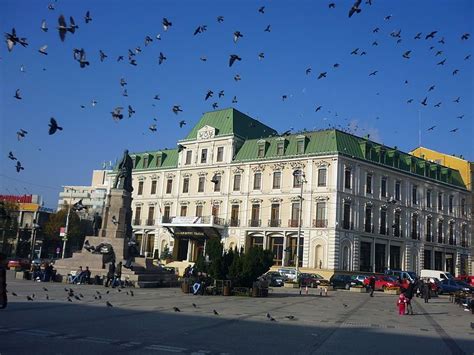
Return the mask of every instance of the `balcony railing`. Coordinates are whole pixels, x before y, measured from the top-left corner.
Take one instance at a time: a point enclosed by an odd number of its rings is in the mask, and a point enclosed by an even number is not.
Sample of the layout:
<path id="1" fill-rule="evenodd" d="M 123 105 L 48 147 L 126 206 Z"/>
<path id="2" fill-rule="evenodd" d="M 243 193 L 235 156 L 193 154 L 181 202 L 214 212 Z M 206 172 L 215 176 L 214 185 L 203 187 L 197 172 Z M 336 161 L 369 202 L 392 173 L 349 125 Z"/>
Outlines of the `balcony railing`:
<path id="1" fill-rule="evenodd" d="M 280 227 L 281 225 L 281 220 L 279 219 L 271 219 L 269 220 L 268 221 L 268 227 Z"/>
<path id="2" fill-rule="evenodd" d="M 299 225 L 299 220 L 297 219 L 289 219 L 288 222 L 288 227 L 298 227 Z"/>
<path id="3" fill-rule="evenodd" d="M 139 218 L 134 218 L 133 221 L 133 223 L 131 224 L 136 225 L 141 225 L 141 219 Z"/>
<path id="4" fill-rule="evenodd" d="M 326 228 L 327 226 L 327 219 L 313 219 L 313 227 L 316 228 Z"/>
<path id="5" fill-rule="evenodd" d="M 153 219 L 147 219 L 146 221 L 146 225 L 149 226 L 151 226 L 155 225 L 155 220 Z"/>
<path id="6" fill-rule="evenodd" d="M 249 226 L 252 227 L 260 227 L 261 225 L 261 220 L 259 219 L 250 219 L 248 223 Z"/>
<path id="7" fill-rule="evenodd" d="M 232 227 L 236 227 L 240 226 L 240 220 L 235 218 L 231 218 L 230 221 L 229 225 Z"/>
<path id="8" fill-rule="evenodd" d="M 198 225 L 205 224 L 211 224 L 215 225 L 224 226 L 225 224 L 225 220 L 221 218 L 214 216 L 163 216 L 161 222 L 168 224 L 194 224 Z"/>

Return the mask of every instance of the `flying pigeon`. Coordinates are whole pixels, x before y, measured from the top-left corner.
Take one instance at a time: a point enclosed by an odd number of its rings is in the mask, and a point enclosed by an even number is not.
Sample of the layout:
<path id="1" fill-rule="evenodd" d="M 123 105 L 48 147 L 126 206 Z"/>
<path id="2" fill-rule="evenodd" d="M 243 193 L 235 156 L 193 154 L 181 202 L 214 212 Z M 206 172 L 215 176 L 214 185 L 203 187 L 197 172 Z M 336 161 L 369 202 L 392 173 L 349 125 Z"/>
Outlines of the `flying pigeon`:
<path id="1" fill-rule="evenodd" d="M 470 35 L 469 33 L 465 33 L 461 36 L 461 40 L 468 40 L 470 36 Z"/>
<path id="2" fill-rule="evenodd" d="M 201 56 L 199 59 L 204 62 L 208 61 L 207 60 L 207 57 L 205 56 Z"/>
<path id="3" fill-rule="evenodd" d="M 8 158 L 11 160 L 17 160 L 17 159 L 11 151 L 10 151 L 8 155 Z"/>
<path id="4" fill-rule="evenodd" d="M 271 25 L 270 24 L 268 25 L 267 26 L 264 30 L 264 32 L 271 32 Z"/>
<path id="5" fill-rule="evenodd" d="M 427 131 L 433 131 L 436 126 L 437 125 L 433 126 L 427 129 Z"/>
<path id="6" fill-rule="evenodd" d="M 108 57 L 102 50 L 99 50 L 100 60 L 102 62 Z"/>
<path id="7" fill-rule="evenodd" d="M 154 96 L 154 100 L 158 100 L 159 101 L 160 100 L 160 96 L 157 94 Z"/>
<path id="8" fill-rule="evenodd" d="M 348 15 L 350 19 L 354 13 L 359 13 L 361 12 L 360 5 L 362 0 L 356 0 L 352 7 L 351 8 Z"/>
<path id="9" fill-rule="evenodd" d="M 434 38 L 435 34 L 436 36 L 437 31 L 433 31 L 431 32 L 425 36 L 425 39 Z"/>
<path id="10" fill-rule="evenodd" d="M 76 211 L 81 211 L 85 209 L 87 209 L 87 208 L 83 203 L 81 198 L 79 201 L 74 204 L 73 205 L 73 210 Z"/>
<path id="11" fill-rule="evenodd" d="M 79 62 L 81 68 L 83 68 L 89 65 L 90 64 L 86 59 L 86 54 L 84 49 L 82 47 L 80 50 L 76 49 L 74 49 L 74 55 L 75 59 Z"/>
<path id="12" fill-rule="evenodd" d="M 48 55 L 47 51 L 47 47 L 49 46 L 45 45 L 41 47 L 40 48 L 38 51 L 40 53 L 44 55 Z"/>
<path id="13" fill-rule="evenodd" d="M 243 33 L 242 35 L 240 31 L 235 31 L 234 34 L 234 43 L 237 43 L 238 39 L 243 37 Z"/>
<path id="14" fill-rule="evenodd" d="M 53 135 L 58 130 L 63 130 L 63 128 L 59 126 L 58 125 L 56 120 L 52 117 L 50 118 L 49 129 L 49 135 Z"/>
<path id="15" fill-rule="evenodd" d="M 224 20 L 224 16 L 218 16 L 217 18 L 217 22 L 220 23 L 222 23 Z"/>
<path id="16" fill-rule="evenodd" d="M 439 102 L 433 106 L 439 108 L 440 107 L 442 103 L 440 102 Z"/>
<path id="17" fill-rule="evenodd" d="M 410 55 L 411 51 L 406 51 L 403 55 L 402 54 L 403 58 L 410 59 Z"/>
<path id="18" fill-rule="evenodd" d="M 135 115 L 135 110 L 133 109 L 131 105 L 128 105 L 128 115 L 129 119 L 134 113 Z"/>
<path id="19" fill-rule="evenodd" d="M 317 112 L 321 110 L 322 108 L 322 106 L 318 106 L 317 108 L 316 106 L 315 112 Z"/>
<path id="20" fill-rule="evenodd" d="M 176 114 L 180 113 L 178 112 L 183 112 L 183 111 L 180 106 L 181 105 L 175 105 L 172 107 L 172 111 Z"/>
<path id="21" fill-rule="evenodd" d="M 329 3 L 328 7 L 331 8 L 335 8 L 336 4 L 335 6 L 335 3 Z"/>
<path id="22" fill-rule="evenodd" d="M 454 100 L 453 101 L 453 102 L 458 103 L 460 102 L 460 97 L 458 97 Z"/>
<path id="23" fill-rule="evenodd" d="M 388 15 L 384 17 L 384 21 L 385 19 L 387 21 L 391 19 L 392 15 Z"/>
<path id="24" fill-rule="evenodd" d="M 312 69 L 310 66 L 309 69 L 308 67 L 305 71 L 305 74 L 308 75 L 311 73 Z"/>
<path id="25" fill-rule="evenodd" d="M 358 53 L 359 48 L 354 49 L 350 54 L 353 55 L 357 55 Z"/>
<path id="26" fill-rule="evenodd" d="M 8 51 L 12 51 L 13 48 L 17 43 L 23 46 L 24 47 L 28 46 L 27 39 L 25 38 L 21 38 L 17 37 L 15 28 L 12 28 L 12 29 L 11 33 L 5 33 L 5 35 Z"/>
<path id="27" fill-rule="evenodd" d="M 264 14 L 265 13 L 264 9 L 265 11 L 265 6 L 263 6 L 259 8 L 258 11 L 259 13 Z"/>
<path id="28" fill-rule="evenodd" d="M 18 174 L 21 170 L 24 170 L 24 167 L 22 166 L 20 161 L 17 161 L 16 166 L 16 170 Z"/>
<path id="29" fill-rule="evenodd" d="M 219 313 L 214 309 L 213 311 L 214 315 L 219 315 Z"/>
<path id="30" fill-rule="evenodd" d="M 425 97 L 423 101 L 421 103 L 422 105 L 427 106 L 427 97 Z"/>
<path id="31" fill-rule="evenodd" d="M 453 133 L 457 132 L 459 128 L 456 128 L 449 131 L 449 132 Z"/>
<path id="32" fill-rule="evenodd" d="M 20 89 L 17 89 L 15 92 L 14 98 L 17 98 L 15 99 L 21 100 L 22 98 L 20 94 Z"/>
<path id="33" fill-rule="evenodd" d="M 43 19 L 41 25 L 41 29 L 43 32 L 47 32 L 48 30 L 47 23 L 46 25 L 46 20 Z"/>
<path id="34" fill-rule="evenodd" d="M 214 110 L 218 108 L 218 106 L 217 102 L 214 102 L 212 105 L 212 106 Z"/>
<path id="35" fill-rule="evenodd" d="M 144 42 L 145 46 L 147 46 L 151 43 L 153 42 L 153 38 L 151 38 L 151 37 L 147 35 L 145 38 Z"/>
<path id="36" fill-rule="evenodd" d="M 237 73 L 234 77 L 235 82 L 236 81 L 240 81 L 241 80 L 241 76 L 238 74 Z"/>
<path id="37" fill-rule="evenodd" d="M 149 128 L 150 131 L 152 132 L 156 132 L 157 131 L 156 124 L 152 124 Z"/>
<path id="38" fill-rule="evenodd" d="M 224 96 L 224 90 L 220 90 L 222 91 L 219 91 L 218 96 L 220 98 Z"/>
<path id="39" fill-rule="evenodd" d="M 446 61 L 446 59 L 443 59 L 443 60 L 437 63 L 437 65 L 444 65 Z"/>
<path id="40" fill-rule="evenodd" d="M 327 72 L 323 72 L 319 74 L 318 79 L 318 80 L 322 78 L 326 78 L 327 74 Z"/>
<path id="41" fill-rule="evenodd" d="M 376 70 L 372 72 L 368 75 L 370 76 L 374 76 L 379 72 Z"/>
<path id="42" fill-rule="evenodd" d="M 205 100 L 207 100 L 211 97 L 213 96 L 213 92 L 212 90 L 208 90 L 207 94 L 206 92 Z"/>
<path id="43" fill-rule="evenodd" d="M 231 54 L 230 56 L 229 63 L 229 67 L 231 67 L 234 63 L 236 60 L 241 61 L 241 57 L 239 57 L 239 56 L 235 54 Z"/>
<path id="44" fill-rule="evenodd" d="M 123 119 L 123 113 L 122 115 L 121 110 L 124 108 L 122 107 L 115 107 L 113 112 L 111 112 L 113 119 L 116 121 Z"/>
<path id="45" fill-rule="evenodd" d="M 185 125 L 186 125 L 186 121 L 182 120 L 179 122 L 180 129 L 181 128 Z"/>
<path id="46" fill-rule="evenodd" d="M 173 310 L 176 312 L 181 312 L 181 310 L 177 307 L 173 307 Z"/>
<path id="47" fill-rule="evenodd" d="M 459 69 L 455 69 L 454 71 L 453 69 L 452 75 L 455 75 L 459 73 Z"/>
<path id="48" fill-rule="evenodd" d="M 413 38 L 416 39 L 421 39 L 421 37 L 422 33 L 420 32 L 421 33 L 417 33 L 417 35 Z"/>
<path id="49" fill-rule="evenodd" d="M 85 16 L 84 19 L 86 24 L 87 24 L 92 21 L 92 17 L 90 15 L 90 11 L 87 11 Z"/>
<path id="50" fill-rule="evenodd" d="M 163 18 L 162 23 L 164 31 L 167 31 L 172 25 L 172 24 L 167 18 Z"/>
<path id="51" fill-rule="evenodd" d="M 237 100 L 237 96 L 234 96 L 232 100 L 232 103 L 237 103 L 238 101 Z"/>
<path id="52" fill-rule="evenodd" d="M 167 57 L 161 52 L 160 51 L 159 58 L 159 64 L 160 66 L 163 62 L 163 61 L 167 59 Z"/>

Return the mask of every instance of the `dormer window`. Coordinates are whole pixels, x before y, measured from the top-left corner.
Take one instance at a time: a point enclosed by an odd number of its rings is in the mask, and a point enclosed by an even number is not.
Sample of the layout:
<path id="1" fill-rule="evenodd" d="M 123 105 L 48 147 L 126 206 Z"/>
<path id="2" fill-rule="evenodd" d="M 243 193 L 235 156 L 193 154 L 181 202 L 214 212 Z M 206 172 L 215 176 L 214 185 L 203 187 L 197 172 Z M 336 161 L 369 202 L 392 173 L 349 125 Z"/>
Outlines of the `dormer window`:
<path id="1" fill-rule="evenodd" d="M 259 143 L 258 146 L 257 157 L 259 158 L 263 158 L 265 154 L 265 143 Z"/>
<path id="2" fill-rule="evenodd" d="M 297 139 L 296 145 L 297 143 L 296 151 L 297 149 L 297 154 L 302 154 L 304 153 L 305 145 L 304 139 L 299 139 L 298 141 Z"/>
<path id="3" fill-rule="evenodd" d="M 161 167 L 162 161 L 162 156 L 161 154 L 157 154 L 156 157 L 156 167 Z"/>
<path id="4" fill-rule="evenodd" d="M 148 155 L 145 155 L 143 158 L 143 168 L 148 168 Z"/>
<path id="5" fill-rule="evenodd" d="M 277 150 L 276 154 L 280 156 L 284 154 L 284 142 L 282 141 L 278 142 L 277 143 Z"/>

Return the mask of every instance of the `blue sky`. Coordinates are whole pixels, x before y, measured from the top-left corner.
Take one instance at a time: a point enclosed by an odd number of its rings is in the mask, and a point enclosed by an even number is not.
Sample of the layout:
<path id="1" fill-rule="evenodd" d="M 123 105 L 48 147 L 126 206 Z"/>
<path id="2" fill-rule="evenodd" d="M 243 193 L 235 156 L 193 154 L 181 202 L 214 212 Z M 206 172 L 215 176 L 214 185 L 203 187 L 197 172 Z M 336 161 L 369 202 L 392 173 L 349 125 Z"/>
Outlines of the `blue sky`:
<path id="1" fill-rule="evenodd" d="M 28 48 L 17 46 L 9 53 L 5 42 L 0 45 L 0 149 L 0 193 L 36 193 L 44 196 L 46 206 L 55 208 L 61 185 L 89 185 L 92 170 L 101 168 L 103 162 L 118 159 L 126 147 L 132 152 L 175 147 L 177 141 L 185 136 L 204 112 L 212 110 L 212 103 L 217 102 L 220 108 L 233 107 L 280 131 L 326 128 L 330 125 L 350 128 L 354 133 L 408 151 L 418 146 L 421 125 L 421 145 L 474 160 L 473 129 L 473 58 L 464 61 L 465 56 L 472 54 L 474 37 L 462 42 L 461 34 L 473 32 L 473 1 L 391 1 L 373 0 L 372 7 L 362 2 L 362 12 L 349 19 L 347 15 L 353 1 L 88 1 L 56 1 L 54 10 L 48 10 L 48 1 L 3 0 L 0 20 L 2 32 L 8 32 L 15 26 L 18 36 L 28 38 Z M 56 27 L 59 14 L 73 16 L 79 28 L 61 43 Z M 114 122 L 110 113 L 116 105 L 126 107 L 131 104 L 136 114 L 119 122 Z M 82 70 L 73 58 L 73 48 L 85 48 L 90 65 Z M 51 116 L 65 129 L 52 136 L 48 136 L 48 123 Z M 18 174 L 7 154 L 11 150 L 26 168 Z M 128 49 L 134 50 L 138 45 L 143 51 L 135 56 L 138 66 L 131 66 L 127 60 Z M 243 60 L 228 68 L 229 54 L 238 54 Z M 17 141 L 16 133 L 21 127 L 30 133 L 21 141 Z M 161 24 L 164 16 L 174 24 L 166 33 Z M 122 96 L 121 77 L 127 80 L 128 97 Z M 192 36 L 198 25 L 207 25 L 207 32 Z M 176 116 L 170 109 L 178 103 L 184 112 Z M 402 42 L 398 43 L 389 33 L 400 30 Z M 237 29 L 245 36 L 233 43 L 233 34 Z M 145 48 L 144 39 L 147 34 L 156 40 Z M 48 44 L 48 55 L 38 54 L 38 48 Z M 157 65 L 160 51 L 168 58 L 162 65 Z M 85 25 L 84 17 L 88 9 L 93 21 Z M 99 61 L 99 48 L 108 55 L 104 62 Z M 425 34 L 438 30 L 434 39 L 425 40 Z M 42 18 L 47 21 L 49 32 L 40 29 Z M 214 97 L 204 102 L 207 90 L 214 90 Z M 22 100 L 13 98 L 16 88 L 21 90 Z M 158 131 L 154 134 L 147 129 L 155 122 Z M 412 50 L 410 59 L 403 59 L 402 53 Z M 187 120 L 187 125 L 179 129 L 179 120 Z M 237 73 L 243 78 L 238 83 L 232 79 Z M 365 56 L 349 54 L 356 48 Z M 327 72 L 327 78 L 317 79 L 320 72 Z M 223 98 L 216 98 L 220 90 L 226 91 Z M 422 32 L 422 40 L 413 39 L 418 32 Z M 428 107 L 419 103 L 428 96 Z M 216 21 L 218 15 L 224 16 L 223 24 Z M 260 6 L 265 6 L 265 14 L 257 12 Z M 266 58 L 258 60 L 259 52 L 264 52 Z M 118 55 L 124 55 L 125 61 L 117 62 Z M 313 70 L 309 76 L 304 73 L 310 66 Z M 334 9 L 327 8 L 330 2 L 337 4 Z M 238 100 L 237 104 L 231 103 L 234 94 Z M 435 65 L 444 58 L 446 65 Z M 161 101 L 152 99 L 158 93 Z M 271 24 L 271 32 L 263 32 Z M 91 99 L 99 103 L 91 107 Z M 161 33 L 161 42 L 154 38 Z M 461 96 L 459 104 L 452 101 Z M 448 131 L 459 128 L 455 134 Z"/>

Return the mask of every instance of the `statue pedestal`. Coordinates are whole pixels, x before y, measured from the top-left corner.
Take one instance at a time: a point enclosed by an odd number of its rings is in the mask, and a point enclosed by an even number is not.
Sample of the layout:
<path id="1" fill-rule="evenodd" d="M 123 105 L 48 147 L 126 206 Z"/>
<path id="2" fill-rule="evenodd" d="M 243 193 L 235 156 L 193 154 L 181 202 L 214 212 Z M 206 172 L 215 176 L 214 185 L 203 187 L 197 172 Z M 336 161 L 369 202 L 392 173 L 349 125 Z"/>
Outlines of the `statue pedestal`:
<path id="1" fill-rule="evenodd" d="M 102 220 L 102 227 L 99 231 L 99 236 L 86 236 L 84 244 L 92 247 L 96 247 L 100 244 L 108 244 L 112 246 L 116 263 L 121 262 L 124 266 L 128 255 L 128 242 L 132 234 L 131 222 L 132 218 L 131 202 L 132 202 L 131 192 L 121 189 L 111 189 L 107 201 Z M 176 276 L 152 264 L 152 259 L 136 258 L 134 263 L 132 263 L 132 270 L 122 268 L 122 280 L 127 279 L 139 287 L 156 287 L 162 284 L 171 283 L 176 280 Z M 81 265 L 83 269 L 87 266 L 91 272 L 91 279 L 97 275 L 103 277 L 107 275 L 108 267 L 103 264 L 103 255 L 90 252 L 83 247 L 81 251 L 73 254 L 72 258 L 63 259 L 56 261 L 54 267 L 59 275 L 67 276 L 72 271 L 77 270 Z"/>

